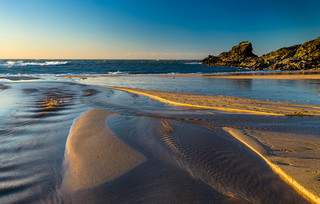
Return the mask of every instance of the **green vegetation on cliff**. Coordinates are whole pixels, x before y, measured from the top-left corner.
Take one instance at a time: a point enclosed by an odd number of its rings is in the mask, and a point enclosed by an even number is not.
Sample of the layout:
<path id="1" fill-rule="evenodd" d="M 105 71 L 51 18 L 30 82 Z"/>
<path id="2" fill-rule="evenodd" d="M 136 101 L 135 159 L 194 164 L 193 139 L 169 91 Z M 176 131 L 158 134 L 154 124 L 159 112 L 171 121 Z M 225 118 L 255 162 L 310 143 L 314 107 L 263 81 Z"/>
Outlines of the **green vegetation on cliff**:
<path id="1" fill-rule="evenodd" d="M 269 53 L 259 57 L 252 53 L 252 44 L 249 42 L 242 42 L 238 45 L 233 47 L 230 51 L 221 53 L 220 55 L 216 56 L 209 55 L 209 56 L 202 60 L 202 64 L 210 66 L 226 66 L 237 67 L 250 68 L 258 70 L 265 68 L 271 69 L 284 70 L 301 70 L 316 69 L 320 69 L 320 37 L 314 40 L 306 42 L 301 45 L 296 45 L 289 47 L 285 47 Z"/>

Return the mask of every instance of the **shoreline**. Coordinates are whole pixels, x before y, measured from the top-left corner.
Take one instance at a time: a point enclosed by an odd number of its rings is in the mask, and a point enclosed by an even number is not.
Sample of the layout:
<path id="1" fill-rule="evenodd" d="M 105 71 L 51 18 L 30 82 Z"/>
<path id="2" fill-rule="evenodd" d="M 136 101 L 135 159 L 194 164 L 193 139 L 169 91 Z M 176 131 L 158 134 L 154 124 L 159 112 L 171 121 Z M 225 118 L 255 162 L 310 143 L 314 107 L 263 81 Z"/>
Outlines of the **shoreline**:
<path id="1" fill-rule="evenodd" d="M 320 70 L 304 71 L 258 71 L 252 70 L 248 71 L 244 70 L 239 72 L 223 72 L 201 73 L 173 73 L 151 74 L 122 74 L 116 75 L 98 74 L 94 74 L 86 75 L 88 74 L 70 75 L 65 75 L 61 76 L 53 74 L 48 74 L 58 78 L 75 79 L 100 78 L 101 77 L 162 77 L 167 77 L 172 78 L 179 77 L 202 78 L 213 78 L 236 79 L 295 79 L 293 80 L 300 79 L 320 79 Z M 22 76 L 0 76 L 0 80 L 20 81 L 29 80 L 41 80 L 46 79 L 39 76 L 20 75 Z"/>
<path id="2" fill-rule="evenodd" d="M 222 129 L 239 141 L 260 157 L 268 166 L 299 194 L 312 203 L 320 203 L 320 185 L 316 177 L 318 175 L 319 177 L 320 168 L 317 157 L 320 156 L 319 148 L 315 147 L 311 147 L 309 143 L 314 140 L 316 147 L 319 140 L 313 138 L 314 136 L 303 133 L 293 133 L 255 131 L 251 131 L 251 135 L 245 132 L 250 130 L 225 127 Z M 163 97 L 163 94 L 172 95 L 172 94 L 177 96 L 181 94 L 189 97 L 196 94 L 189 94 L 146 90 L 129 88 L 107 87 L 113 89 L 120 90 L 135 94 L 143 95 L 162 102 L 174 105 L 199 108 L 206 108 L 225 111 L 235 111 L 227 108 L 221 109 L 215 107 L 187 104 L 172 101 L 168 100 Z M 251 111 L 252 114 L 282 116 L 287 116 L 274 113 L 267 113 Z M 306 159 L 304 155 L 310 153 L 305 151 L 313 151 L 312 155 L 314 155 L 313 159 Z M 246 110 L 236 110 L 236 112 L 251 113 Z M 301 105 L 295 104 L 285 104 L 292 107 L 296 105 L 299 107 Z M 276 105 L 285 105 L 277 102 L 270 102 Z M 266 147 L 270 148 L 272 152 L 270 155 Z M 198 101 L 203 100 L 198 94 Z M 287 154 L 280 154 L 283 152 Z M 287 141 L 290 145 L 286 143 Z"/>
<path id="3" fill-rule="evenodd" d="M 230 134 L 233 137 L 246 146 L 263 160 L 272 170 L 272 171 L 278 175 L 299 194 L 312 203 L 320 203 L 320 188 L 316 187 L 320 185 L 315 178 L 311 179 L 309 174 L 318 174 L 320 170 L 316 157 L 320 154 L 318 150 L 311 147 L 305 146 L 310 141 L 312 141 L 312 136 L 305 134 L 299 134 L 276 132 L 262 132 L 262 136 L 258 134 L 246 134 L 246 129 L 242 129 L 227 127 L 223 127 L 223 130 Z M 179 106 L 199 108 L 206 108 L 225 111 L 231 111 L 264 115 L 287 116 L 275 113 L 264 113 L 259 111 L 237 110 L 233 110 L 229 108 L 224 108 L 220 109 L 216 107 L 204 106 L 180 103 L 181 98 L 177 100 L 178 102 L 171 101 L 164 98 L 162 94 L 169 95 L 185 95 L 188 97 L 196 95 L 199 102 L 204 99 L 199 95 L 159 91 L 146 90 L 130 88 L 108 87 L 107 88 L 125 91 L 134 94 L 143 95 L 161 102 Z M 316 152 L 315 159 L 312 160 L 303 158 L 304 150 L 292 150 L 288 148 L 297 149 L 311 149 Z M 289 107 L 299 106 L 301 105 L 295 104 L 271 102 L 277 108 L 281 105 L 292 105 Z M 272 154 L 268 154 L 266 147 L 271 146 Z M 281 155 L 277 151 L 285 151 L 289 156 Z M 258 137 L 264 138 L 268 136 L 268 142 L 267 142 Z M 289 140 L 290 146 L 284 142 L 281 141 L 285 141 Z M 303 141 L 307 141 L 306 143 L 298 141 L 303 137 Z M 273 134 L 277 134 L 276 138 L 272 138 Z M 278 150 L 273 146 L 276 145 L 279 150 Z M 208 96 L 212 98 L 216 96 Z M 291 141 L 290 137 L 294 137 Z M 240 100 L 237 97 L 236 100 Z"/>
<path id="4" fill-rule="evenodd" d="M 240 79 L 320 79 L 320 71 L 287 71 L 261 72 L 253 71 L 249 72 L 245 71 L 243 72 L 220 73 L 188 73 L 182 74 L 184 73 L 172 74 L 141 74 L 129 75 L 131 74 L 123 75 L 103 75 L 99 74 L 95 75 L 79 75 L 59 76 L 64 78 L 68 78 L 83 79 L 88 78 L 111 77 L 181 77 L 204 78 L 217 78 Z"/>
<path id="5" fill-rule="evenodd" d="M 80 200 L 88 196 L 93 199 L 97 192 L 103 192 L 100 198 L 113 200 L 109 195 L 122 195 L 129 192 L 128 200 L 133 199 L 135 195 L 151 195 L 130 184 L 131 188 L 121 188 L 128 185 L 128 181 L 134 180 L 132 184 L 139 184 L 140 178 L 147 182 L 140 185 L 149 191 L 149 184 L 159 185 L 153 181 L 160 169 L 156 166 L 153 174 L 145 178 L 145 166 L 157 164 L 147 152 L 159 151 L 155 158 L 168 162 L 188 163 L 188 165 L 176 165 L 186 174 L 179 177 L 170 169 L 165 168 L 167 174 L 159 175 L 158 179 L 165 182 L 166 175 L 173 175 L 173 178 L 182 181 L 187 178 L 197 175 L 209 190 L 218 189 L 222 193 L 226 192 L 216 187 L 220 184 L 227 184 L 237 198 L 243 198 L 241 188 L 255 196 L 247 199 L 269 200 L 269 195 L 277 195 L 272 201 L 287 195 L 302 197 L 279 177 L 259 158 L 249 149 L 235 139 L 223 127 L 232 128 L 236 131 L 242 132 L 250 139 L 259 140 L 258 144 L 266 144 L 260 146 L 252 146 L 272 163 L 280 168 L 295 181 L 313 194 L 318 198 L 320 194 L 314 192 L 314 188 L 307 186 L 304 182 L 315 182 L 316 190 L 320 189 L 318 179 L 320 175 L 319 159 L 320 155 L 320 142 L 318 125 L 314 130 L 310 125 L 317 125 L 318 117 L 282 117 L 245 114 L 230 114 L 226 112 L 210 111 L 205 115 L 200 108 L 183 108 L 173 109 L 165 105 L 148 110 L 143 106 L 131 106 L 126 102 L 142 102 L 152 105 L 147 97 L 135 97 L 139 93 L 132 94 L 100 87 L 88 86 L 79 83 L 67 83 L 51 82 L 46 85 L 41 82 L 33 82 L 33 84 L 14 83 L 2 92 L 4 96 L 8 95 L 20 101 L 16 96 L 24 97 L 31 96 L 27 99 L 28 105 L 32 104 L 37 105 L 42 102 L 38 98 L 54 98 L 58 101 L 65 96 L 72 97 L 74 105 L 69 109 L 59 108 L 51 110 L 47 116 L 41 116 L 41 121 L 63 121 L 68 118 L 68 124 L 62 137 L 62 141 L 67 141 L 61 147 L 61 160 L 65 156 L 57 168 L 62 167 L 61 184 L 58 192 L 67 203 L 71 199 Z M 216 148 L 219 156 L 220 140 L 215 140 L 215 135 L 227 140 L 232 140 L 229 152 L 236 156 L 242 152 L 244 157 L 224 157 L 220 159 L 213 154 Z M 211 168 L 222 174 L 217 185 L 211 180 Z M 271 179 L 264 180 L 267 171 L 276 181 L 280 182 L 279 189 L 271 187 Z M 233 164 L 239 165 L 237 158 L 243 158 L 241 164 L 248 164 L 245 169 L 240 165 L 238 170 L 234 170 L 230 177 L 228 171 L 234 169 Z M 139 89 L 146 94 L 168 94 L 172 97 L 180 94 L 172 92 L 150 92 Z M 169 184 L 180 188 L 183 194 L 186 186 L 174 180 Z M 239 101 L 239 98 L 213 96 L 219 102 L 227 99 Z M 271 155 L 265 147 L 270 143 L 277 146 L 270 150 L 276 157 L 266 157 Z M 192 95 L 199 100 L 207 99 L 197 95 L 181 94 L 184 98 L 192 99 Z M 72 116 L 67 114 L 65 119 L 54 113 L 70 113 L 71 108 L 75 111 Z M 278 137 L 297 147 L 297 149 L 277 141 Z M 38 106 L 31 107 L 27 105 L 27 111 L 38 111 L 42 108 Z M 190 198 L 197 198 L 197 191 L 191 190 Z M 188 199 L 181 194 L 177 195 L 175 191 L 170 191 L 171 195 Z M 197 189 L 200 183 L 186 182 Z M 291 173 L 286 169 L 298 167 L 298 171 Z M 137 189 L 142 194 L 130 194 L 132 189 Z M 34 123 L 34 128 L 39 129 L 43 123 Z M 136 111 L 131 112 L 124 109 L 127 105 Z M 292 135 L 296 135 L 302 140 L 291 140 Z M 134 145 L 133 140 L 145 148 L 141 149 Z M 263 139 L 273 137 L 268 144 Z M 220 168 L 219 163 L 231 163 Z M 280 104 L 268 101 L 270 106 Z M 222 148 L 222 155 L 228 155 L 223 152 L 229 148 Z M 107 104 L 117 104 L 109 109 Z M 47 143 L 50 148 L 57 143 Z M 244 105 L 249 101 L 241 99 Z M 181 153 L 190 157 L 181 157 Z M 184 171 L 192 167 L 193 171 Z M 151 192 L 163 192 L 156 189 Z M 37 116 L 28 115 L 38 120 Z M 131 141 L 123 138 L 132 137 Z M 257 158 L 254 163 L 250 158 Z M 97 100 L 96 104 L 88 103 Z M 12 155 L 20 152 L 12 151 Z M 250 187 L 250 179 L 254 183 Z M 110 193 L 107 197 L 105 189 Z M 199 193 L 207 193 L 200 189 Z M 24 124 L 27 130 L 29 124 Z M 310 159 L 305 159 L 306 153 Z M 229 194 L 223 194 L 227 199 Z M 290 104 L 290 108 L 297 108 Z M 301 160 L 302 165 L 296 162 Z M 259 171 L 250 171 L 255 168 Z M 128 118 L 127 114 L 134 116 Z M 315 122 L 309 125 L 309 121 Z M 53 122 L 52 131 L 55 128 Z M 300 153 L 300 149 L 306 151 Z M 68 96 L 72 93 L 77 95 Z M 287 158 L 288 153 L 292 156 Z"/>
<path id="6" fill-rule="evenodd" d="M 320 106 L 310 105 L 301 105 L 292 103 L 284 102 L 277 102 L 258 100 L 242 98 L 230 96 L 218 95 L 214 96 L 210 96 L 186 93 L 182 93 L 170 92 L 154 90 L 147 90 L 135 88 L 120 87 L 100 86 L 103 87 L 124 91 L 135 94 L 143 95 L 158 101 L 169 104 L 183 107 L 209 109 L 221 111 L 254 114 L 262 115 L 283 116 L 320 116 Z"/>

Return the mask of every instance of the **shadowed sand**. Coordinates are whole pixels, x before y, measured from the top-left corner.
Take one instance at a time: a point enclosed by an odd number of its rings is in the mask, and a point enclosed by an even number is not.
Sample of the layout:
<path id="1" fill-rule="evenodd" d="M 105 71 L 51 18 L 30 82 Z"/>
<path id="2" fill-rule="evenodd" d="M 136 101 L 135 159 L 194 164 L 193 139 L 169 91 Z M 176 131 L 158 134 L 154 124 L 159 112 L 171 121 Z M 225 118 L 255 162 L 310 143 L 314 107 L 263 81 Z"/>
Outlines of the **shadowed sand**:
<path id="1" fill-rule="evenodd" d="M 241 142 L 247 146 L 262 158 L 273 170 L 276 173 L 308 200 L 314 203 L 320 203 L 319 192 L 320 187 L 319 182 L 319 176 L 320 168 L 319 164 L 320 152 L 320 140 L 313 135 L 285 133 L 280 132 L 264 131 L 257 132 L 251 131 L 251 136 L 245 136 L 241 130 L 230 128 L 223 129 L 236 138 Z M 234 111 L 234 108 L 241 106 L 245 113 L 246 108 L 256 107 L 252 113 L 261 114 L 265 114 L 261 111 L 257 111 L 263 104 L 264 112 L 268 107 L 268 114 L 281 115 L 291 115 L 286 111 L 298 111 L 302 106 L 310 114 L 309 110 L 315 111 L 317 116 L 320 107 L 306 105 L 306 106 L 295 104 L 253 100 L 247 99 L 240 99 L 235 97 L 217 96 L 202 96 L 193 94 L 189 94 L 147 90 L 128 88 L 108 87 L 137 94 L 144 95 L 162 102 L 177 105 L 192 107 L 207 108 L 208 104 L 214 106 L 223 104 L 227 107 L 216 110 Z M 268 150 L 272 147 L 276 147 L 274 152 L 269 156 Z M 277 151 L 288 153 L 286 154 L 277 153 Z M 265 149 L 265 146 L 270 147 L 269 149 Z M 303 153 L 301 149 L 305 150 Z M 256 142 L 257 138 L 259 142 Z"/>
<path id="2" fill-rule="evenodd" d="M 224 130 L 228 132 L 256 153 L 284 180 L 308 200 L 314 203 L 320 203 L 320 184 L 319 180 L 320 176 L 320 138 L 313 135 L 297 134 L 275 132 L 271 132 L 252 130 L 242 130 L 231 128 L 224 128 Z M 269 148 L 273 153 L 268 154 L 265 148 L 260 144 L 262 144 Z"/>
<path id="3" fill-rule="evenodd" d="M 132 93 L 143 95 L 165 103 L 179 106 L 199 108 L 210 109 L 225 111 L 238 112 L 254 114 L 270 115 L 281 116 L 296 116 L 303 115 L 320 116 L 320 106 L 312 105 L 303 105 L 285 102 L 277 102 L 258 100 L 248 99 L 230 96 L 224 96 L 220 95 L 212 96 L 201 95 L 186 93 L 182 93 L 170 92 L 155 90 L 147 90 L 135 88 L 111 87 L 107 87 L 109 88 L 126 91 Z"/>
<path id="4" fill-rule="evenodd" d="M 65 154 L 65 170 L 62 183 L 62 190 L 66 192 L 73 192 L 94 187 L 98 185 L 112 180 L 122 175 L 147 160 L 143 155 L 125 144 L 113 134 L 111 130 L 107 126 L 105 122 L 108 116 L 113 115 L 109 112 L 95 109 L 91 109 L 75 121 L 71 129 L 67 140 Z"/>

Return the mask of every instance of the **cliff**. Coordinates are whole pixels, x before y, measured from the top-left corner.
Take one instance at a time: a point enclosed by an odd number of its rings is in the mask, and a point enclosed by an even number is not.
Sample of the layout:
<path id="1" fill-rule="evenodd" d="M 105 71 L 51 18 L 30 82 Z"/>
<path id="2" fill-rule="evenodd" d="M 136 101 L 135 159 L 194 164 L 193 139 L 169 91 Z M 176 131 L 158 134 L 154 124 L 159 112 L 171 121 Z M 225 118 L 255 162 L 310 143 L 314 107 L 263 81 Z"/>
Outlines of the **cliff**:
<path id="1" fill-rule="evenodd" d="M 252 44 L 249 42 L 242 42 L 238 45 L 233 47 L 230 51 L 221 53 L 219 56 L 212 56 L 210 55 L 201 62 L 205 65 L 212 66 L 226 66 L 237 67 L 250 68 L 258 70 L 265 68 L 271 69 L 284 70 L 295 70 L 320 69 L 320 38 L 306 42 L 301 45 L 296 45 L 289 47 L 285 47 L 269 53 L 259 57 L 252 53 Z"/>

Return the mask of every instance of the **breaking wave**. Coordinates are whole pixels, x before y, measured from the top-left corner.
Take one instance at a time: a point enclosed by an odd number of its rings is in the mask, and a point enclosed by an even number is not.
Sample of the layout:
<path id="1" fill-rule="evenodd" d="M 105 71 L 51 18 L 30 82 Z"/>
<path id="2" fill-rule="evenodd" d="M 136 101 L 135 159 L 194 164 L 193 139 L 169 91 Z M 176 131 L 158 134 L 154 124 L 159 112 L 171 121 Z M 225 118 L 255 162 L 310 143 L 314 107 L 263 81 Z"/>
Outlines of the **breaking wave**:
<path id="1" fill-rule="evenodd" d="M 126 72 L 116 71 L 114 72 L 108 72 L 107 76 L 108 75 L 129 75 L 129 72 Z"/>
<path id="2" fill-rule="evenodd" d="M 0 66 L 11 67 L 29 66 L 51 66 L 64 65 L 70 63 L 67 61 L 51 61 L 35 62 L 25 62 L 21 60 L 19 61 L 8 61 L 1 63 L 0 62 Z"/>
<path id="3" fill-rule="evenodd" d="M 183 64 L 192 65 L 201 65 L 202 63 L 198 61 L 196 62 L 187 62 Z"/>

